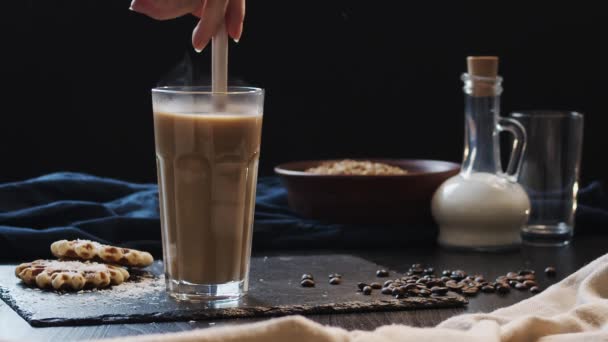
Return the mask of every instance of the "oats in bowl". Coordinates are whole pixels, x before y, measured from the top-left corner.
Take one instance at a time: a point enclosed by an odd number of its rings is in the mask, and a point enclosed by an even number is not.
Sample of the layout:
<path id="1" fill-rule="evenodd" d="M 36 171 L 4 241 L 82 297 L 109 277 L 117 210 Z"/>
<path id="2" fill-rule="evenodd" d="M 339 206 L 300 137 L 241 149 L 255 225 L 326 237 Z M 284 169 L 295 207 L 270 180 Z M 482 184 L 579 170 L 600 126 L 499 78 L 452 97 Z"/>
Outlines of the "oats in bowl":
<path id="1" fill-rule="evenodd" d="M 324 162 L 318 166 L 306 169 L 305 172 L 323 175 L 403 175 L 407 174 L 407 170 L 394 166 L 388 164 L 369 161 L 358 161 L 345 159 L 347 160 L 335 161 L 330 161 Z"/>

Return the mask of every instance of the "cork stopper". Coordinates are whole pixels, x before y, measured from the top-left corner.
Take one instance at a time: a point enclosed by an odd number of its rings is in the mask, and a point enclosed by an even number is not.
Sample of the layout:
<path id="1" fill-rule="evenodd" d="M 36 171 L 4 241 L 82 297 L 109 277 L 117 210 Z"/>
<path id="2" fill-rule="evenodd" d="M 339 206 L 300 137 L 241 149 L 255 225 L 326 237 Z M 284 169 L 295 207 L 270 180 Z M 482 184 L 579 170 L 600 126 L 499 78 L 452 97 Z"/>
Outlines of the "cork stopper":
<path id="1" fill-rule="evenodd" d="M 492 79 L 496 79 L 498 75 L 498 57 L 494 56 L 469 56 L 467 59 L 467 67 L 469 75 L 475 77 L 482 77 Z M 495 83 L 491 81 L 476 80 L 473 84 L 473 88 L 472 96 L 495 96 Z"/>

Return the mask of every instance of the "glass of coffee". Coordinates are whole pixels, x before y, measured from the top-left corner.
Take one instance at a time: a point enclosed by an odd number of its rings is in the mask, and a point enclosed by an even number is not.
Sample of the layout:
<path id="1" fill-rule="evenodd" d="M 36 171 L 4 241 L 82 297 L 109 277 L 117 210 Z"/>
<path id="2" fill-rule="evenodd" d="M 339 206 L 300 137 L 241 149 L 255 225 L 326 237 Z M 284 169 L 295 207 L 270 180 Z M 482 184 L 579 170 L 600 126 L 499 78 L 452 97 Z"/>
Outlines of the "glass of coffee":
<path id="1" fill-rule="evenodd" d="M 226 92 L 213 92 L 210 87 L 180 87 L 158 87 L 152 90 L 154 125 L 164 262 L 167 291 L 173 297 L 180 300 L 224 301 L 237 299 L 247 292 L 256 186 L 260 146 L 264 93 L 262 89 L 245 87 L 229 87 Z"/>

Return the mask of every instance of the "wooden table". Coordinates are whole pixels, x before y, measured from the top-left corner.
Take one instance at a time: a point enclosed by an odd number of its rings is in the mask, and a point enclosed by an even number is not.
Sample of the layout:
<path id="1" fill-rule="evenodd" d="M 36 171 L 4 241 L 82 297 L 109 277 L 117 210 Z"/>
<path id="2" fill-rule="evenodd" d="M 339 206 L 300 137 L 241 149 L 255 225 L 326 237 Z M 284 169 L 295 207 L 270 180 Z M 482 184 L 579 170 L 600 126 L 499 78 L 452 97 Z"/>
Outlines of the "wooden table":
<path id="1" fill-rule="evenodd" d="M 350 253 L 368 259 L 392 269 L 403 272 L 413 263 L 423 263 L 434 267 L 438 271 L 445 269 L 462 269 L 471 274 L 483 274 L 488 280 L 507 272 L 525 268 L 536 269 L 540 285 L 544 288 L 568 275 L 584 265 L 607 252 L 606 238 L 602 236 L 580 236 L 571 245 L 559 248 L 537 247 L 524 246 L 519 250 L 495 254 L 449 251 L 438 248 L 411 248 L 379 250 L 334 251 L 322 250 L 313 253 Z M 0 339 L 47 341 L 64 341 L 180 331 L 253 322 L 262 319 L 245 319 L 208 322 L 182 322 L 135 324 L 123 324 L 96 326 L 40 328 L 32 328 L 11 309 L 4 302 L 0 301 Z M 382 325 L 396 323 L 422 327 L 433 326 L 452 316 L 464 313 L 487 312 L 516 303 L 530 296 L 529 292 L 512 291 L 509 295 L 481 294 L 471 299 L 467 307 L 455 309 L 435 309 L 411 311 L 309 316 L 312 320 L 323 324 L 342 327 L 349 330 L 356 329 L 371 330 Z M 559 272 L 556 278 L 547 278 L 542 271 L 549 265 L 555 266 Z M 314 252 L 308 251 L 294 252 L 260 251 L 256 255 L 282 255 Z"/>

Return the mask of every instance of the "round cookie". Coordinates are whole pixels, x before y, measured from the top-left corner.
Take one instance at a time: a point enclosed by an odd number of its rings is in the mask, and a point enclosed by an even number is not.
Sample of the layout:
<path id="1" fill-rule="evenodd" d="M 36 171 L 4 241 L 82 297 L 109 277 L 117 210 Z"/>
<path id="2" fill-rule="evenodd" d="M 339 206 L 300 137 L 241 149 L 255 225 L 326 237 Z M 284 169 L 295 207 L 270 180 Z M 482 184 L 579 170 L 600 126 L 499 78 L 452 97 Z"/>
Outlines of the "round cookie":
<path id="1" fill-rule="evenodd" d="M 61 240 L 54 242 L 51 246 L 51 251 L 53 255 L 61 259 L 68 259 L 89 260 L 98 261 L 132 267 L 145 267 L 150 265 L 154 261 L 152 255 L 148 252 L 125 248 L 101 244 L 97 242 L 86 240 Z"/>
<path id="2" fill-rule="evenodd" d="M 48 260 L 37 260 L 29 263 L 24 263 L 16 267 L 15 274 L 25 283 L 29 285 L 35 285 L 40 288 L 44 289 L 51 288 L 57 290 L 80 290 L 84 288 L 96 288 L 100 289 L 113 285 L 119 285 L 128 279 L 130 275 L 125 268 L 93 262 Z"/>

